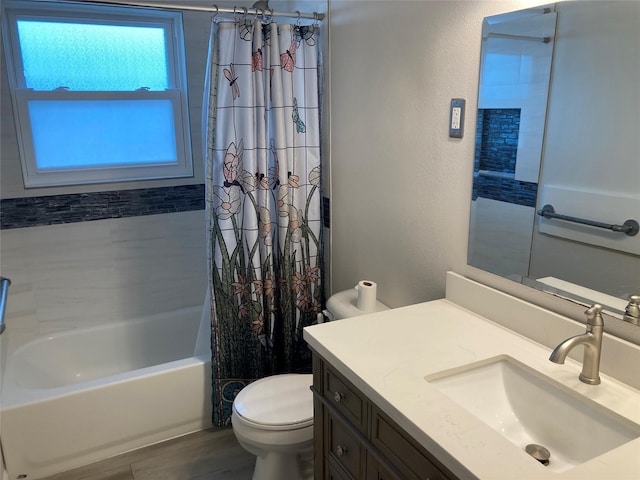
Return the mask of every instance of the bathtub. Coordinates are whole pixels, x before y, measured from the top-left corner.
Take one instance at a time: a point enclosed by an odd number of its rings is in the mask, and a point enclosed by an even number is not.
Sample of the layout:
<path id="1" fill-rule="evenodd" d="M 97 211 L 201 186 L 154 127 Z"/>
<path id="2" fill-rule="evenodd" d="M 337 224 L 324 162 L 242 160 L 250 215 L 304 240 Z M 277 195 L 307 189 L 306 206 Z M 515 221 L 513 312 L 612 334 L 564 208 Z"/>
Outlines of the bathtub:
<path id="1" fill-rule="evenodd" d="M 134 449 L 211 426 L 211 374 L 208 319 L 202 315 L 202 305 L 126 322 L 71 331 L 34 340 L 18 348 L 8 359 L 2 386 L 1 441 L 9 479 L 23 478 L 33 480 L 64 471 Z"/>

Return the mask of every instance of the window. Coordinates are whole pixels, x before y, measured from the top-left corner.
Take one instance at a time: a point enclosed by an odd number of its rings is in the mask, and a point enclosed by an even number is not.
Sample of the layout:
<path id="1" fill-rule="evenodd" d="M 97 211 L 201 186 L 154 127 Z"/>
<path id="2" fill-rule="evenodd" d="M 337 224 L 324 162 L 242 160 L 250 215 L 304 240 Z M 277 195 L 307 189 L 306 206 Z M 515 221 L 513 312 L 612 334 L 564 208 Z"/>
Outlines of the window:
<path id="1" fill-rule="evenodd" d="M 175 12 L 125 7 L 49 3 L 5 0 L 3 35 L 25 186 L 29 187 L 151 179 L 192 176 L 182 24 L 180 14 Z"/>

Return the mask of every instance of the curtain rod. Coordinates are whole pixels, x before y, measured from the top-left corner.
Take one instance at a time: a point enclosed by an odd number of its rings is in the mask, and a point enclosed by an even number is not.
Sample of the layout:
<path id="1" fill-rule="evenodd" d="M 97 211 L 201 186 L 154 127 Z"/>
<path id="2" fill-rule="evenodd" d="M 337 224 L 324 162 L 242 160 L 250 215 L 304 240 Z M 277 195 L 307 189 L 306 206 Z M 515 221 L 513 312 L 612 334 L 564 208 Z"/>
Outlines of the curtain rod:
<path id="1" fill-rule="evenodd" d="M 64 3 L 81 3 L 85 4 L 89 3 L 104 4 L 110 4 L 137 7 L 145 7 L 167 9 L 174 9 L 190 11 L 199 11 L 213 13 L 230 13 L 242 15 L 255 15 L 260 16 L 265 15 L 271 17 L 286 17 L 310 19 L 320 21 L 324 19 L 325 15 L 317 12 L 310 13 L 298 12 L 280 12 L 267 8 L 263 9 L 254 7 L 219 7 L 215 4 L 209 7 L 204 7 L 174 3 L 145 3 L 132 1 L 116 0 L 60 0 Z M 262 2 L 255 2 L 258 4 Z"/>

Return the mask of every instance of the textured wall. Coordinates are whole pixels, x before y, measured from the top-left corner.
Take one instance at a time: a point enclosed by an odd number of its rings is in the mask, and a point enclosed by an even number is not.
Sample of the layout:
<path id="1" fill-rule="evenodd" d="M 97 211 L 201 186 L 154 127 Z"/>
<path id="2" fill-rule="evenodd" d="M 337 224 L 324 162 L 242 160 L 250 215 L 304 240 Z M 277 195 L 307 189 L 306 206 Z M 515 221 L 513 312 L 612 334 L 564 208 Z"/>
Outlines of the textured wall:
<path id="1" fill-rule="evenodd" d="M 377 281 L 380 300 L 394 307 L 444 296 L 445 272 L 449 269 L 463 270 L 465 266 L 475 140 L 475 120 L 482 20 L 486 16 L 524 7 L 534 2 L 408 1 L 379 2 L 332 1 L 330 31 L 331 139 L 332 253 L 333 291 L 351 288 L 361 277 Z M 466 131 L 463 140 L 448 138 L 449 104 L 453 97 L 467 98 Z"/>
<path id="2" fill-rule="evenodd" d="M 330 86 L 330 153 L 332 214 L 331 241 L 332 292 L 354 287 L 358 279 L 368 278 L 378 283 L 379 299 L 393 307 L 444 297 L 445 273 L 449 269 L 583 322 L 584 307 L 482 271 L 467 265 L 467 244 L 475 139 L 474 132 L 482 19 L 487 16 L 543 4 L 539 1 L 373 1 L 331 0 L 330 51 L 327 74 Z M 448 138 L 449 104 L 453 97 L 467 98 L 466 134 L 462 140 Z M 640 344 L 640 330 L 621 323 L 606 327 Z"/>

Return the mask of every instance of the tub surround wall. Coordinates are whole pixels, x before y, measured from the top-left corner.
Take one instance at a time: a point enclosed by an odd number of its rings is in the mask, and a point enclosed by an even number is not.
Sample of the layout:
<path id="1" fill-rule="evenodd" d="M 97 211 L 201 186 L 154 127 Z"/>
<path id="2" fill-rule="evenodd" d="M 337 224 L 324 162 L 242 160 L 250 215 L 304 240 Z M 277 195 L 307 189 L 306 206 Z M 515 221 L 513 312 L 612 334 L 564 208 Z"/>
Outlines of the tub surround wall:
<path id="1" fill-rule="evenodd" d="M 2 260 L 2 274 L 13 280 L 6 313 L 7 329 L 6 333 L 10 348 L 38 336 L 58 331 L 125 320 L 202 304 L 206 290 L 205 213 L 201 210 L 196 211 L 4 230 L 1 235 L 0 252 Z"/>
<path id="2" fill-rule="evenodd" d="M 206 262 L 204 200 L 204 173 L 201 131 L 202 99 L 211 16 L 200 12 L 183 12 L 194 176 L 186 178 L 24 189 L 4 54 L 0 52 L 1 77 L 0 106 L 0 192 L 3 229 L 0 233 L 1 274 L 13 280 L 7 307 L 7 338 L 10 347 L 46 333 L 128 319 L 202 304 L 206 288 Z"/>

